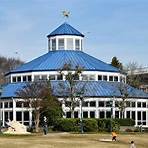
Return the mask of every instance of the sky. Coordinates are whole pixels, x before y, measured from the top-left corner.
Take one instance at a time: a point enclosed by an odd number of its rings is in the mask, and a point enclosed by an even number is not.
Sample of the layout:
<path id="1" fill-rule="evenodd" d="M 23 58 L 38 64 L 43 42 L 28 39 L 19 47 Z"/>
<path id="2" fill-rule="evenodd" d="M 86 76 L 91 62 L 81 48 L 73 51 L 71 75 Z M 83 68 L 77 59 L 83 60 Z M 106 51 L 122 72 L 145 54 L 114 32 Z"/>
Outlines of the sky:
<path id="1" fill-rule="evenodd" d="M 47 53 L 47 35 L 50 33 L 60 25 L 65 22 L 65 18 L 62 15 L 62 11 L 65 10 L 70 11 L 70 17 L 66 21 L 75 28 L 85 35 L 84 44 L 84 49 L 83 51 L 105 62 L 110 63 L 113 56 L 115 56 L 125 65 L 131 62 L 136 62 L 140 65 L 144 67 L 148 67 L 148 0 L 0 0 L 0 55 L 2 56 L 19 58 L 24 61 L 27 62 L 46 53 Z"/>

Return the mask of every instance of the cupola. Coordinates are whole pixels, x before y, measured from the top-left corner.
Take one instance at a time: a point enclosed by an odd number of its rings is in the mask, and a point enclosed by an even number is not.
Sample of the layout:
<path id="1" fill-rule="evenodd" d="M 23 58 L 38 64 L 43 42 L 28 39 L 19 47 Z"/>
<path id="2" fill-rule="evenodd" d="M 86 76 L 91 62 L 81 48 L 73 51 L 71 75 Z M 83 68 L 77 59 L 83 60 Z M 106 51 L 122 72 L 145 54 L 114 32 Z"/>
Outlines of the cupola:
<path id="1" fill-rule="evenodd" d="M 84 35 L 67 23 L 64 23 L 61 25 L 47 36 L 48 40 L 48 49 L 49 51 L 62 50 L 78 50 L 82 51 L 83 47 L 83 41 Z"/>

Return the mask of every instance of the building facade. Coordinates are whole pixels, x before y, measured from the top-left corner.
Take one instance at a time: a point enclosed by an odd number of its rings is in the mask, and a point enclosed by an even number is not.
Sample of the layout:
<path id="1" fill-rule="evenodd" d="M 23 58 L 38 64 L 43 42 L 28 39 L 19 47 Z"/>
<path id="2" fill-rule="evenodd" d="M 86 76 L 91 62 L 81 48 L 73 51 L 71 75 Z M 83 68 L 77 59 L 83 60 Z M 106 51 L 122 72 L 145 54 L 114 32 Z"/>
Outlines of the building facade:
<path id="1" fill-rule="evenodd" d="M 109 64 L 103 62 L 96 58 L 91 56 L 84 52 L 83 45 L 83 41 L 84 35 L 82 34 L 70 25 L 66 23 L 64 23 L 56 29 L 47 36 L 48 40 L 48 52 L 45 54 L 11 71 L 6 74 L 6 84 L 2 88 L 2 92 L 0 98 L 0 119 L 5 127 L 5 122 L 9 119 L 18 121 L 26 125 L 31 126 L 33 120 L 32 113 L 33 109 L 29 108 L 26 103 L 20 103 L 21 98 L 16 97 L 16 91 L 17 91 L 23 88 L 23 86 L 30 82 L 45 80 L 50 79 L 53 90 L 53 94 L 59 97 L 59 100 L 63 100 L 63 96 L 58 94 L 57 89 L 59 87 L 58 83 L 60 82 L 65 83 L 67 71 L 63 71 L 63 74 L 59 73 L 59 70 L 65 65 L 63 64 L 71 63 L 72 67 L 72 72 L 74 72 L 77 65 L 78 66 L 83 67 L 83 71 L 79 76 L 76 81 L 78 81 L 77 86 L 78 88 L 82 83 L 86 83 L 86 90 L 83 96 L 83 108 L 82 113 L 84 118 L 121 118 L 119 107 L 117 106 L 117 102 L 122 101 L 122 95 L 119 89 L 119 84 L 123 84 L 126 88 L 128 93 L 128 99 L 126 102 L 126 106 L 124 114 L 124 118 L 131 118 L 135 120 L 135 127 L 142 123 L 144 127 L 148 127 L 148 94 L 140 90 L 134 88 L 126 84 L 126 75 L 120 72 L 120 70 L 114 67 Z M 65 114 L 64 118 L 71 118 L 71 113 L 69 107 L 67 106 L 65 101 L 62 105 L 63 110 Z M 75 109 L 74 118 L 80 118 L 81 112 L 80 107 L 80 103 Z M 109 106 L 110 102 L 112 102 L 112 106 Z"/>

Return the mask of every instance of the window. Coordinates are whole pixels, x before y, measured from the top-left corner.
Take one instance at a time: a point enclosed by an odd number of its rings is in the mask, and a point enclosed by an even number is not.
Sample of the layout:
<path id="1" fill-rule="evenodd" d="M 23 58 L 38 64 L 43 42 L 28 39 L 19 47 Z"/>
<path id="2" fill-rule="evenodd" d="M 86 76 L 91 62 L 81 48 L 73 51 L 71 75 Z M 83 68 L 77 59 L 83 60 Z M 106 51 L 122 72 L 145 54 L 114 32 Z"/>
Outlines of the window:
<path id="1" fill-rule="evenodd" d="M 43 80 L 47 80 L 47 75 L 41 75 L 41 79 Z"/>
<path id="2" fill-rule="evenodd" d="M 50 48 L 50 39 L 48 39 L 48 48 L 50 51 L 51 46 Z"/>
<path id="3" fill-rule="evenodd" d="M 60 49 L 64 49 L 64 39 L 59 39 L 58 42 L 58 48 Z"/>
<path id="4" fill-rule="evenodd" d="M 55 75 L 49 75 L 49 80 L 55 80 Z"/>
<path id="5" fill-rule="evenodd" d="M 7 108 L 8 108 L 8 102 L 4 102 L 4 107 Z"/>
<path id="6" fill-rule="evenodd" d="M 66 112 L 66 118 L 71 118 L 71 112 Z"/>
<path id="7" fill-rule="evenodd" d="M 0 104 L 0 108 L 4 107 L 3 106 L 1 102 Z"/>
<path id="8" fill-rule="evenodd" d="M 52 39 L 52 50 L 56 50 L 56 39 Z"/>
<path id="9" fill-rule="evenodd" d="M 88 107 L 89 102 L 87 101 L 83 101 L 82 106 L 84 107 Z"/>
<path id="10" fill-rule="evenodd" d="M 112 106 L 111 101 L 106 101 L 106 107 L 111 107 Z"/>
<path id="11" fill-rule="evenodd" d="M 21 76 L 18 76 L 17 78 L 17 82 L 21 82 Z"/>
<path id="12" fill-rule="evenodd" d="M 113 76 L 109 76 L 109 81 L 113 81 Z"/>
<path id="13" fill-rule="evenodd" d="M 32 81 L 31 75 L 29 75 L 28 74 L 27 79 L 29 82 Z"/>
<path id="14" fill-rule="evenodd" d="M 137 107 L 141 107 L 141 102 L 137 102 Z"/>
<path id="15" fill-rule="evenodd" d="M 104 118 L 105 116 L 103 115 L 105 115 L 104 111 L 100 111 L 99 114 L 100 118 Z"/>
<path id="16" fill-rule="evenodd" d="M 115 118 L 119 118 L 119 111 L 115 111 Z"/>
<path id="17" fill-rule="evenodd" d="M 71 102 L 70 101 L 66 101 L 65 103 L 65 107 L 70 107 L 71 106 Z"/>
<path id="18" fill-rule="evenodd" d="M 114 81 L 118 81 L 118 76 L 114 76 Z"/>
<path id="19" fill-rule="evenodd" d="M 21 109 L 22 105 L 22 102 L 18 101 L 17 103 L 16 101 L 16 107 L 20 107 Z"/>
<path id="20" fill-rule="evenodd" d="M 98 80 L 102 80 L 102 75 L 98 75 Z"/>
<path id="21" fill-rule="evenodd" d="M 95 75 L 89 75 L 89 80 L 95 80 Z"/>
<path id="22" fill-rule="evenodd" d="M 34 75 L 34 81 L 39 81 L 40 79 L 40 75 Z"/>
<path id="23" fill-rule="evenodd" d="M 82 75 L 82 80 L 88 80 L 88 75 Z"/>
<path id="24" fill-rule="evenodd" d="M 104 81 L 107 81 L 107 76 L 104 75 L 103 78 Z"/>
<path id="25" fill-rule="evenodd" d="M 96 101 L 90 101 L 90 107 L 96 107 Z"/>
<path id="26" fill-rule="evenodd" d="M 111 112 L 110 111 L 106 111 L 106 118 L 111 118 Z"/>
<path id="27" fill-rule="evenodd" d="M 80 50 L 80 41 L 81 40 L 77 39 L 75 41 L 75 48 L 76 50 Z"/>
<path id="28" fill-rule="evenodd" d="M 16 82 L 16 77 L 12 77 L 12 82 Z"/>
<path id="29" fill-rule="evenodd" d="M 126 114 L 126 118 L 130 118 L 130 111 L 127 111 Z"/>
<path id="30" fill-rule="evenodd" d="M 30 112 L 26 111 L 24 113 L 24 121 L 29 121 L 29 113 Z"/>
<path id="31" fill-rule="evenodd" d="M 13 108 L 13 102 L 9 102 L 9 108 Z"/>
<path id="32" fill-rule="evenodd" d="M 132 111 L 132 119 L 136 120 L 135 119 L 135 111 Z"/>
<path id="33" fill-rule="evenodd" d="M 144 110 L 142 113 L 142 119 L 145 120 L 146 120 L 146 112 Z"/>
<path id="34" fill-rule="evenodd" d="M 95 111 L 90 111 L 90 118 L 95 118 Z"/>
<path id="35" fill-rule="evenodd" d="M 13 111 L 9 112 L 9 118 L 12 122 L 13 118 L 13 112 L 11 112 Z"/>
<path id="36" fill-rule="evenodd" d="M 23 82 L 26 82 L 27 79 L 26 76 L 23 76 Z"/>
<path id="37" fill-rule="evenodd" d="M 83 45 L 82 47 L 83 43 L 81 39 L 81 51 L 83 47 Z"/>
<path id="38" fill-rule="evenodd" d="M 141 120 L 141 113 L 142 112 L 138 111 L 138 120 Z"/>
<path id="39" fill-rule="evenodd" d="M 99 107 L 104 107 L 105 106 L 105 102 L 103 101 L 99 101 Z"/>
<path id="40" fill-rule="evenodd" d="M 146 102 L 142 102 L 142 107 L 146 108 Z"/>
<path id="41" fill-rule="evenodd" d="M 68 50 L 73 49 L 73 39 L 72 38 L 68 38 L 67 41 L 67 48 Z"/>
<path id="42" fill-rule="evenodd" d="M 130 107 L 130 102 L 128 100 L 126 103 L 126 107 Z"/>
<path id="43" fill-rule="evenodd" d="M 74 118 L 78 118 L 78 111 L 75 111 L 74 114 Z"/>
<path id="44" fill-rule="evenodd" d="M 8 112 L 4 112 L 5 116 L 5 121 L 8 121 Z"/>
<path id="45" fill-rule="evenodd" d="M 57 75 L 57 80 L 63 80 L 63 75 L 61 74 L 62 75 Z"/>
<path id="46" fill-rule="evenodd" d="M 135 102 L 131 102 L 131 106 L 134 107 L 135 107 Z"/>
<path id="47" fill-rule="evenodd" d="M 88 113 L 89 112 L 85 111 L 83 113 L 83 118 L 88 118 Z"/>
<path id="48" fill-rule="evenodd" d="M 18 121 L 22 121 L 22 112 L 16 112 L 16 120 Z"/>

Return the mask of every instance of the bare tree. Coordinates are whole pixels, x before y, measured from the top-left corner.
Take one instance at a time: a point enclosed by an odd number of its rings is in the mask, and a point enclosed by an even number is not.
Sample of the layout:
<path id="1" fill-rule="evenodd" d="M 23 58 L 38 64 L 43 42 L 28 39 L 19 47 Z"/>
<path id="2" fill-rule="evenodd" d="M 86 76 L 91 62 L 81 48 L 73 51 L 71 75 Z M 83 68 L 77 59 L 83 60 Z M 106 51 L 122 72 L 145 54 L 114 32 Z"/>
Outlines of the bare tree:
<path id="1" fill-rule="evenodd" d="M 85 84 L 87 83 L 81 83 L 81 85 L 79 85 L 79 87 L 78 88 L 78 83 L 80 84 L 79 77 L 81 75 L 83 68 L 82 68 L 79 66 L 77 66 L 73 68 L 72 67 L 71 63 L 67 64 L 66 63 L 60 71 L 60 74 L 65 75 L 66 81 L 65 85 L 63 82 L 59 82 L 60 89 L 59 92 L 64 98 L 64 103 L 65 103 L 67 107 L 69 107 L 71 113 L 71 117 L 74 118 L 74 111 L 75 109 L 78 105 L 80 100 L 77 98 L 84 94 L 85 90 Z M 64 73 L 65 72 L 67 73 Z"/>
<path id="2" fill-rule="evenodd" d="M 29 107 L 33 109 L 33 113 L 35 125 L 35 130 L 37 133 L 39 128 L 40 118 L 41 114 L 45 112 L 50 108 L 54 108 L 55 105 L 60 105 L 57 103 L 59 103 L 56 98 L 52 96 L 51 89 L 51 88 L 48 82 L 42 81 L 36 81 L 38 82 L 34 82 L 28 83 L 21 89 L 16 92 L 17 96 L 22 99 L 26 103 L 28 103 Z"/>
<path id="3" fill-rule="evenodd" d="M 127 108 L 129 100 L 129 94 L 128 85 L 127 85 L 123 83 L 117 83 L 116 86 L 116 90 L 119 92 L 120 96 L 120 100 L 117 99 L 116 102 L 117 107 L 119 108 L 120 113 L 122 120 L 124 117 L 125 109 Z"/>

